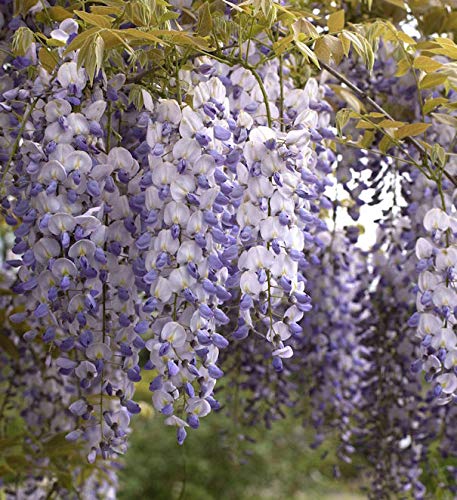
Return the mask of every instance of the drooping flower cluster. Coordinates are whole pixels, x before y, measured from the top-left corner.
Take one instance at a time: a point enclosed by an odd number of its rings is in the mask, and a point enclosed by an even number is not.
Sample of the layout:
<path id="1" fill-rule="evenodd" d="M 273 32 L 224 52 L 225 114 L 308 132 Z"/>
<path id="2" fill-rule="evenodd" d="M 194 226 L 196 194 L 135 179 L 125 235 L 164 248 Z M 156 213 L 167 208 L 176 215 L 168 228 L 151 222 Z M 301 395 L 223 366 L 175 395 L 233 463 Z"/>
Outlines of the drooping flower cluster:
<path id="1" fill-rule="evenodd" d="M 310 289 L 314 305 L 313 314 L 305 317 L 301 324 L 304 330 L 302 338 L 297 339 L 297 348 L 300 354 L 293 359 L 294 370 L 299 378 L 301 385 L 309 391 L 311 414 L 311 423 L 315 430 L 314 446 L 319 445 L 326 437 L 326 433 L 338 430 L 341 440 L 338 452 L 343 460 L 350 461 L 350 456 L 354 450 L 351 441 L 352 426 L 351 422 L 361 402 L 363 391 L 362 387 L 365 373 L 369 367 L 366 358 L 367 351 L 360 339 L 360 326 L 363 316 L 359 302 L 365 278 L 360 278 L 367 273 L 366 264 L 362 252 L 353 250 L 350 254 L 351 243 L 348 237 L 340 230 L 335 228 L 332 232 L 322 233 L 320 236 L 325 243 L 320 265 L 311 272 Z M 304 413 L 303 424 L 308 426 L 307 417 Z"/>
<path id="2" fill-rule="evenodd" d="M 13 291 L 26 297 L 25 310 L 11 315 L 12 323 L 30 322 L 24 339 L 31 344 L 42 343 L 53 353 L 47 362 L 64 377 L 70 400 L 67 405 L 76 423 L 66 439 L 88 442 L 90 463 L 100 454 L 103 458 L 124 451 L 130 416 L 141 410 L 133 399 L 134 384 L 144 377 L 144 370 L 153 370 L 150 386 L 154 407 L 166 416 L 166 423 L 177 427 L 178 443 L 184 442 L 187 426 L 198 427 L 200 418 L 219 406 L 213 395 L 214 385 L 224 373 L 218 365 L 219 350 L 228 347 L 230 337 L 240 341 L 252 333 L 264 338 L 277 372 L 293 353 L 291 338 L 298 321 L 311 307 L 306 289 L 307 254 L 315 243 L 312 231 L 321 224 L 318 216 L 326 184 L 324 167 L 318 175 L 315 169 L 325 151 L 311 145 L 323 138 L 312 129 L 319 127 L 319 114 L 307 105 L 317 102 L 320 90 L 314 80 L 303 90 L 293 90 L 285 104 L 288 115 L 284 131 L 272 126 L 267 109 L 275 115 L 277 92 L 267 102 L 254 77 L 243 67 L 210 66 L 204 59 L 188 77 L 196 83 L 189 93 L 193 105 L 180 106 L 173 98 L 153 101 L 149 93 L 143 89 L 141 109 L 127 104 L 131 89 L 121 74 L 107 80 L 98 76 L 90 93 L 85 69 L 77 67 L 74 52 L 60 65 L 54 79 L 41 68 L 34 83 L 23 81 L 21 70 L 5 76 L 1 120 L 12 123 L 13 110 L 24 115 L 19 136 L 12 126 L 5 135 L 5 151 L 8 157 L 2 171 L 4 183 L 2 203 L 6 221 L 14 230 L 15 239 L 8 265 L 18 269 Z M 68 18 L 50 36 L 68 43 L 78 31 L 77 23 Z M 140 367 L 140 352 L 148 350 L 150 358 Z M 32 59 L 37 47 L 29 48 Z"/>
<path id="3" fill-rule="evenodd" d="M 17 317 L 25 307 L 22 298 L 11 294 L 11 288 L 14 284 L 15 278 L 13 274 L 2 272 L 0 280 L 3 332 L 2 345 L 7 347 L 2 353 L 0 375 L 0 382 L 5 390 L 0 413 L 2 432 L 7 432 L 5 454 L 22 464 L 21 468 L 13 471 L 18 487 L 10 491 L 7 485 L 5 492 L 8 498 L 46 496 L 51 488 L 58 496 L 69 498 L 77 488 L 86 498 L 115 498 L 116 479 L 114 463 L 108 461 L 95 468 L 90 464 L 81 460 L 81 455 L 87 455 L 90 451 L 90 443 L 69 443 L 65 441 L 65 436 L 72 431 L 78 417 L 71 414 L 67 409 L 80 390 L 78 385 L 69 385 L 65 371 L 58 365 L 53 364 L 46 343 L 31 343 L 23 337 L 29 326 L 30 321 L 13 324 L 8 320 L 8 316 Z M 17 427 L 25 429 L 18 435 L 18 442 L 12 442 L 9 450 L 10 431 L 17 434 Z M 99 436 L 96 428 L 88 428 L 87 433 L 97 440 Z M 24 456 L 18 458 L 16 453 L 11 453 L 15 446 L 23 450 Z"/>
<path id="4" fill-rule="evenodd" d="M 457 338 L 454 331 L 455 318 L 454 311 L 457 304 L 457 294 L 455 288 L 455 268 L 457 264 L 457 247 L 454 240 L 457 229 L 457 219 L 438 208 L 432 208 L 425 214 L 424 225 L 428 238 L 419 238 L 416 244 L 416 255 L 419 260 L 418 265 L 420 271 L 417 288 L 417 311 L 409 321 L 417 326 L 421 341 L 423 360 L 423 365 L 428 381 L 433 381 L 433 394 L 441 404 L 454 401 L 457 389 L 457 377 L 455 369 L 457 365 Z"/>
<path id="5" fill-rule="evenodd" d="M 427 212 L 441 213 L 443 204 L 451 214 L 453 187 L 451 181 L 442 177 L 439 187 L 433 177 L 434 166 L 428 178 L 410 163 L 391 160 L 369 150 L 342 150 L 344 167 L 338 175 L 353 201 L 347 213 L 357 221 L 362 205 L 372 205 L 391 197 L 392 207 L 383 202 L 384 220 L 378 221 L 377 241 L 368 254 L 366 282 L 359 289 L 365 293 L 358 295 L 357 302 L 362 304 L 363 320 L 359 324 L 359 342 L 366 348 L 362 396 L 356 412 L 357 425 L 353 426 L 352 445 L 373 464 L 370 475 L 374 498 L 395 490 L 399 495 L 408 490 L 417 498 L 423 498 L 425 494 L 424 470 L 431 471 L 436 467 L 430 460 L 430 447 L 433 441 L 440 441 L 443 430 L 447 428 L 452 417 L 452 410 L 438 405 L 451 400 L 434 381 L 431 391 L 423 387 L 421 369 L 431 365 L 431 356 L 438 351 L 419 345 L 425 334 L 415 335 L 422 313 L 439 314 L 429 294 L 425 295 L 421 288 L 422 278 L 414 289 L 416 270 L 422 272 L 433 266 L 435 253 L 447 245 L 445 236 L 433 243 L 424 225 L 424 217 L 428 220 Z M 357 63 L 350 69 L 351 81 L 369 93 L 387 109 L 394 109 L 394 116 L 399 119 L 420 120 L 420 104 L 412 74 L 402 78 L 393 76 L 394 63 L 387 47 L 382 47 L 375 71 L 369 78 Z M 448 128 L 440 124 L 433 123 L 428 132 L 430 138 L 442 145 L 452 145 Z M 415 146 L 405 144 L 400 148 L 394 148 L 392 154 L 399 159 L 419 158 Z M 420 239 L 417 247 L 434 249 L 426 259 L 414 253 L 417 237 L 426 236 L 428 243 Z M 441 449 L 446 456 L 455 454 L 455 445 L 450 438 Z M 447 171 L 453 176 L 455 165 L 452 157 L 446 165 Z M 453 478 L 441 483 L 439 487 L 453 488 Z M 431 382 L 438 374 L 432 369 L 425 379 Z M 419 312 L 414 315 L 416 291 Z M 426 309 L 421 302 L 423 295 L 425 301 L 431 301 Z M 374 140 L 374 145 L 383 138 L 380 133 Z"/>

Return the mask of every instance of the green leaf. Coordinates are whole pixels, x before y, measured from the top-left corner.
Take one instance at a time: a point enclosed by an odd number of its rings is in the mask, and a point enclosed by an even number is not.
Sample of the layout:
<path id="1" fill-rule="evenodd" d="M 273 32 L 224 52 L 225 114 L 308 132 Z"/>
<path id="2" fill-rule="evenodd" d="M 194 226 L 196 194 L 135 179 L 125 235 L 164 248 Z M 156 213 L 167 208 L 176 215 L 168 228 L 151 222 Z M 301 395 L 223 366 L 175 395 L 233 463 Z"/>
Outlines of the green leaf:
<path id="1" fill-rule="evenodd" d="M 442 146 L 437 143 L 436 143 L 432 146 L 431 157 L 433 163 L 441 167 L 441 168 L 445 166 L 446 160 L 446 153 Z"/>
<path id="2" fill-rule="evenodd" d="M 50 49 L 46 49 L 45 47 L 41 47 L 38 54 L 39 59 L 45 70 L 50 74 L 52 73 L 56 66 L 58 62 L 58 58 L 57 57 Z"/>
<path id="3" fill-rule="evenodd" d="M 212 19 L 209 2 L 205 2 L 198 11 L 199 15 L 199 19 L 197 29 L 197 33 L 202 36 L 206 36 L 210 34 L 213 26 Z"/>
<path id="4" fill-rule="evenodd" d="M 23 440 L 24 440 L 24 436 L 16 436 L 14 437 L 4 438 L 0 439 L 0 447 L 1 455 L 3 456 L 7 454 L 7 450 L 10 450 L 17 447 L 18 446 L 22 446 Z"/>
<path id="5" fill-rule="evenodd" d="M 416 57 L 413 63 L 413 67 L 417 69 L 421 70 L 427 73 L 432 73 L 443 67 L 443 64 L 436 61 L 429 57 L 423 55 Z"/>
<path id="6" fill-rule="evenodd" d="M 311 62 L 320 69 L 320 65 L 318 60 L 315 54 L 307 45 L 302 42 L 295 40 L 295 43 L 300 52 L 304 55 L 306 60 Z"/>
<path id="7" fill-rule="evenodd" d="M 30 47 L 34 40 L 34 34 L 29 28 L 25 27 L 19 27 L 14 34 L 12 42 L 12 50 L 15 55 L 20 56 L 24 56 L 27 51 Z"/>
<path id="8" fill-rule="evenodd" d="M 330 14 L 327 25 L 330 32 L 337 32 L 341 31 L 344 27 L 345 23 L 345 14 L 343 9 L 342 9 Z"/>
<path id="9" fill-rule="evenodd" d="M 72 51 L 79 49 L 83 46 L 87 39 L 88 39 L 100 31 L 100 29 L 96 27 L 87 30 L 81 33 L 75 37 L 65 51 L 64 54 L 65 55 Z"/>
<path id="10" fill-rule="evenodd" d="M 395 133 L 395 138 L 402 139 L 408 137 L 413 137 L 421 134 L 425 132 L 429 128 L 431 124 L 423 123 L 414 123 L 412 124 L 405 125 L 397 129 Z"/>
<path id="11" fill-rule="evenodd" d="M 43 444 L 43 451 L 46 456 L 52 457 L 56 457 L 69 454 L 71 452 L 76 452 L 78 448 L 76 447 L 74 442 L 70 442 L 64 438 L 68 432 L 62 432 L 57 434 L 56 434 L 50 439 Z"/>
<path id="12" fill-rule="evenodd" d="M 111 16 L 88 13 L 84 11 L 75 11 L 76 15 L 87 23 L 91 25 L 96 26 L 100 28 L 110 28 L 114 20 Z"/>
<path id="13" fill-rule="evenodd" d="M 346 108 L 339 110 L 336 115 L 336 125 L 339 137 L 343 135 L 342 132 L 345 126 L 349 121 L 351 116 L 351 112 L 352 111 L 347 108 Z"/>
<path id="14" fill-rule="evenodd" d="M 447 79 L 447 75 L 434 73 L 432 74 L 428 74 L 424 76 L 421 80 L 419 84 L 419 88 L 422 89 L 427 89 L 435 87 L 441 85 L 445 83 Z"/>
<path id="15" fill-rule="evenodd" d="M 423 111 L 426 115 L 427 114 L 437 107 L 448 102 L 448 99 L 441 97 L 436 97 L 438 98 L 433 98 L 429 99 L 424 102 Z"/>
<path id="16" fill-rule="evenodd" d="M 54 6 L 47 9 L 47 12 L 51 19 L 60 22 L 68 18 L 72 18 L 74 13 L 60 6 Z"/>

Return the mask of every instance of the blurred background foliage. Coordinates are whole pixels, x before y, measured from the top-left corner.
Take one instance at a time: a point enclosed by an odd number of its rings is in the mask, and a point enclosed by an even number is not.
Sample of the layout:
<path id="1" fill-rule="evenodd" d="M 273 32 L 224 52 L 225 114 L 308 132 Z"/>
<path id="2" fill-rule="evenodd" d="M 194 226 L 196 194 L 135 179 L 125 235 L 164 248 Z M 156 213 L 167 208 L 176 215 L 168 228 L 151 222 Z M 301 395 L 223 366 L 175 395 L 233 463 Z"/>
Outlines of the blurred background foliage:
<path id="1" fill-rule="evenodd" d="M 304 429 L 292 415 L 274 423 L 271 429 L 238 426 L 221 411 L 209 415 L 200 429 L 188 435 L 184 447 L 177 446 L 174 428 L 164 428 L 160 416 L 155 416 L 148 401 L 146 384 L 140 382 L 139 397 L 142 401 L 142 413 L 132 420 L 132 433 L 128 452 L 120 463 L 118 499 L 123 500 L 142 499 L 165 500 L 360 500 L 368 497 L 367 463 L 363 456 L 354 454 L 352 463 L 344 463 L 336 457 L 337 440 L 327 439 L 318 449 L 313 447 L 313 433 Z M 438 450 L 431 448 L 429 464 L 433 466 L 431 470 L 423 470 L 423 482 L 436 500 L 453 500 L 452 494 L 441 490 L 439 485 L 449 465 L 457 466 L 457 462 L 454 458 L 443 459 Z M 405 493 L 404 499 L 414 498 Z"/>
<path id="2" fill-rule="evenodd" d="M 306 433 L 296 419 L 288 418 L 274 423 L 271 430 L 259 428 L 241 428 L 224 415 L 224 409 L 207 417 L 200 429 L 188 435 L 184 446 L 177 447 L 174 429 L 164 428 L 160 416 L 155 417 L 149 405 L 146 388 L 138 393 L 143 398 L 141 414 L 131 422 L 133 428 L 129 450 L 126 455 L 119 476 L 120 489 L 118 495 L 120 500 L 143 499 L 233 500 L 278 499 L 326 499 L 355 500 L 363 498 L 363 477 L 360 458 L 351 464 L 342 464 L 335 456 L 336 445 L 330 440 L 316 450 L 311 448 L 313 437 L 310 432 Z"/>

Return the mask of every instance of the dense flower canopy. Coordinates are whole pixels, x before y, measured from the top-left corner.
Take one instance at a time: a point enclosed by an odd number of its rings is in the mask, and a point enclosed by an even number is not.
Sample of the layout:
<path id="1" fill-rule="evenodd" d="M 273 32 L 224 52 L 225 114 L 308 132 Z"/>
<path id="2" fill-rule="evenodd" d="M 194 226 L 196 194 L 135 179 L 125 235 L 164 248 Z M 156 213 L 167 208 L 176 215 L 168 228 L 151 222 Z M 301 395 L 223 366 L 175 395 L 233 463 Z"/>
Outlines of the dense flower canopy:
<path id="1" fill-rule="evenodd" d="M 349 463 L 354 455 L 364 457 L 373 498 L 433 496 L 425 484 L 424 471 L 437 467 L 429 456 L 433 446 L 446 458 L 457 456 L 457 294 L 455 274 L 457 267 L 455 61 L 451 12 L 445 9 L 443 25 L 430 32 L 424 28 L 433 13 L 392 2 L 382 16 L 376 5 L 347 2 L 342 5 L 268 1 L 226 2 L 133 0 L 129 2 L 86 2 L 71 11 L 65 2 L 0 2 L 1 43 L 6 47 L 0 71 L 1 213 L 7 246 L 2 264 L 2 301 L 0 438 L 8 437 L 11 408 L 19 406 L 27 431 L 11 442 L 4 439 L 6 449 L 20 441 L 19 470 L 0 464 L 0 477 L 21 487 L 6 497 L 40 498 L 55 493 L 62 498 L 115 498 L 118 458 L 126 451 L 131 421 L 145 406 L 134 394 L 139 384 L 147 383 L 152 407 L 175 432 L 180 446 L 210 412 L 224 412 L 246 427 L 267 425 L 290 414 L 314 431 L 313 447 L 338 436 L 338 459 Z M 448 464 L 437 487 L 456 493 L 457 467 Z M 59 470 L 62 453 L 68 458 L 68 470 Z"/>

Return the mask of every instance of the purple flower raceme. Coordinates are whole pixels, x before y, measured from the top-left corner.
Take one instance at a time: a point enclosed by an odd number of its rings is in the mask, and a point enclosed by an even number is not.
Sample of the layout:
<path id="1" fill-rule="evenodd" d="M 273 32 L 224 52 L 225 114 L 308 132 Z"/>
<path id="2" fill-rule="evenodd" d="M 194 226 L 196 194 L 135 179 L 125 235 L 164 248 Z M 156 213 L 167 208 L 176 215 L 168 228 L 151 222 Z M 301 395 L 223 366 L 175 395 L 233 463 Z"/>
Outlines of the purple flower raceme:
<path id="1" fill-rule="evenodd" d="M 324 176 L 313 170 L 317 160 L 309 129 L 320 126 L 318 112 L 312 111 L 289 123 L 284 131 L 265 121 L 266 105 L 276 109 L 276 92 L 266 104 L 255 83 L 244 91 L 244 110 L 230 89 L 247 76 L 243 68 L 228 69 L 216 63 L 211 74 L 195 71 L 197 83 L 189 95 L 193 105 L 180 106 L 173 98 L 154 102 L 145 90 L 143 109 L 121 109 L 129 91 L 118 74 L 106 82 L 97 79 L 91 92 L 83 93 L 89 84 L 84 68 L 78 68 L 73 55 L 59 65 L 55 81 L 42 80 L 47 95 L 29 116 L 26 132 L 6 175 L 4 204 L 16 224 L 13 265 L 19 268 L 13 290 L 27 299 L 25 316 L 11 315 L 15 322 L 31 316 L 44 341 L 59 352 L 59 369 L 65 376 L 69 387 L 78 387 L 82 395 L 68 404 L 80 418 L 70 437 L 87 442 L 88 458 L 114 456 L 125 448 L 129 416 L 141 410 L 134 400 L 134 384 L 143 378 L 139 354 L 145 347 L 150 353 L 146 368 L 153 369 L 162 382 L 151 386 L 153 407 L 167 416 L 166 422 L 178 426 L 178 441 L 185 440 L 184 426 L 197 427 L 197 422 L 218 405 L 213 392 L 216 381 L 225 375 L 219 364 L 219 352 L 230 345 L 232 322 L 239 324 L 234 339 L 261 334 L 276 370 L 292 356 L 291 330 L 277 317 L 285 311 L 298 321 L 311 305 L 295 298 L 305 294 L 306 251 L 311 251 L 312 232 L 319 223 L 318 217 L 306 219 L 302 213 L 316 213 L 326 184 Z M 310 81 L 305 90 L 296 91 L 296 101 L 319 92 L 316 82 Z M 78 26 L 65 20 L 58 29 L 68 34 Z M 93 394 L 101 394 L 99 406 L 87 403 Z M 123 114 L 118 130 L 114 129 L 113 115 Z M 272 75 L 276 67 L 266 66 L 265 75 Z M 115 131 L 121 139 L 117 146 L 113 146 Z M 65 38 L 58 30 L 51 36 Z"/>

